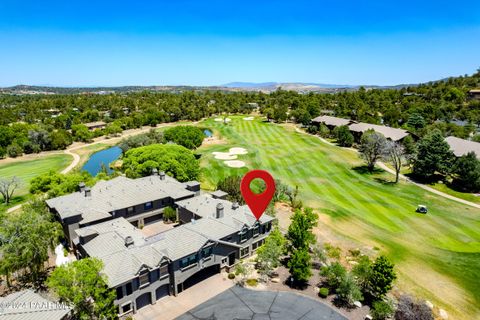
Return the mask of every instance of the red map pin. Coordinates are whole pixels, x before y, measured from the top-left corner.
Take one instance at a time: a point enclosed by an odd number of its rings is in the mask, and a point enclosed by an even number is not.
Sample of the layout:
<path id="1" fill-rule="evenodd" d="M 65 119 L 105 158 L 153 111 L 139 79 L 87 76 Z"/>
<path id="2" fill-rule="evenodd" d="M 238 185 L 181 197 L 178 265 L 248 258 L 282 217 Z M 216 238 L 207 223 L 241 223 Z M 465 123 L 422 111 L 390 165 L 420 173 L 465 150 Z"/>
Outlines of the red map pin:
<path id="1" fill-rule="evenodd" d="M 275 182 L 273 178 L 267 171 L 261 170 L 252 170 L 245 175 L 242 179 L 240 189 L 243 197 L 245 201 L 258 221 L 268 206 L 275 192 Z M 257 194 L 253 193 L 250 188 L 250 184 L 252 180 L 257 178 L 262 180 L 265 182 L 266 188 L 263 193 Z"/>

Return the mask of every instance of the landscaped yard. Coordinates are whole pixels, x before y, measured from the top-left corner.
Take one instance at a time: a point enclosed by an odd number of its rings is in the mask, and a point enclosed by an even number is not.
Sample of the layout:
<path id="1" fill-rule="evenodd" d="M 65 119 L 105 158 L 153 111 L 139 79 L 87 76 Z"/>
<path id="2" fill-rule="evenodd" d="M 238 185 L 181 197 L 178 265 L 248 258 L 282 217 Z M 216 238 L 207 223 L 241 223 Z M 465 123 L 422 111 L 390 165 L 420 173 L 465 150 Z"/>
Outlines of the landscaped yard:
<path id="1" fill-rule="evenodd" d="M 0 160 L 0 178 L 9 178 L 16 175 L 21 181 L 21 187 L 15 192 L 15 196 L 19 196 L 28 194 L 30 180 L 39 175 L 46 173 L 51 170 L 59 171 L 67 166 L 72 160 L 71 155 L 61 154 L 42 155 L 35 159 L 22 160 L 14 161 L 10 160 L 9 162 L 3 163 Z"/>
<path id="2" fill-rule="evenodd" d="M 317 235 L 325 236 L 327 241 L 333 241 L 348 246 L 360 246 L 371 250 L 375 248 L 388 255 L 397 265 L 399 274 L 398 287 L 417 294 L 446 309 L 454 319 L 471 319 L 480 317 L 480 281 L 477 274 L 480 269 L 480 210 L 445 199 L 406 182 L 391 184 L 393 176 L 384 172 L 378 172 L 372 175 L 364 172 L 361 161 L 353 151 L 326 144 L 316 137 L 296 132 L 293 127 L 255 121 L 246 121 L 241 117 L 232 117 L 232 122 L 226 125 L 210 119 L 200 124 L 210 128 L 229 143 L 201 147 L 197 152 L 202 154 L 202 187 L 212 188 L 224 176 L 236 173 L 243 175 L 248 169 L 266 169 L 275 177 L 292 186 L 298 185 L 305 205 L 318 209 L 320 219 Z M 247 168 L 236 169 L 227 167 L 222 160 L 213 159 L 212 151 L 227 151 L 232 147 L 242 147 L 248 149 L 249 154 L 239 156 L 239 160 L 246 161 Z M 427 215 L 414 213 L 418 204 L 426 204 L 430 210 Z M 335 235 L 335 239 L 326 237 L 327 231 Z"/>

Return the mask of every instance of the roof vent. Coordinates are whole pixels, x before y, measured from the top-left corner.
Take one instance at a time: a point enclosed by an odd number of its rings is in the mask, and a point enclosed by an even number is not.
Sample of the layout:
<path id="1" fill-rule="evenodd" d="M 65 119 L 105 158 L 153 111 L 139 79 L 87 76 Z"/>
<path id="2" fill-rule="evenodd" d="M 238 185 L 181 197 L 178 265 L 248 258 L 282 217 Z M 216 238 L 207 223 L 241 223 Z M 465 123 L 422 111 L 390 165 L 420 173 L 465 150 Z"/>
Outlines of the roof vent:
<path id="1" fill-rule="evenodd" d="M 239 208 L 239 203 L 237 202 L 233 202 L 232 205 L 232 209 L 235 210 Z"/>
<path id="2" fill-rule="evenodd" d="M 78 186 L 79 187 L 79 191 L 83 193 L 85 189 L 85 184 L 84 182 L 80 182 Z"/>
<path id="3" fill-rule="evenodd" d="M 216 207 L 216 216 L 217 220 L 218 218 L 222 218 L 224 215 L 224 207 L 222 203 L 218 203 Z"/>
<path id="4" fill-rule="evenodd" d="M 158 174 L 158 169 L 157 168 L 153 168 L 152 170 L 152 174 L 153 176 L 157 176 Z"/>
<path id="5" fill-rule="evenodd" d="M 165 180 L 165 172 L 164 171 L 160 171 L 159 176 L 160 176 L 160 180 Z"/>
<path id="6" fill-rule="evenodd" d="M 91 197 L 91 191 L 90 187 L 85 187 L 84 190 L 85 197 Z"/>
<path id="7" fill-rule="evenodd" d="M 134 241 L 132 237 L 131 236 L 127 236 L 125 239 L 125 245 L 127 248 L 134 245 Z"/>

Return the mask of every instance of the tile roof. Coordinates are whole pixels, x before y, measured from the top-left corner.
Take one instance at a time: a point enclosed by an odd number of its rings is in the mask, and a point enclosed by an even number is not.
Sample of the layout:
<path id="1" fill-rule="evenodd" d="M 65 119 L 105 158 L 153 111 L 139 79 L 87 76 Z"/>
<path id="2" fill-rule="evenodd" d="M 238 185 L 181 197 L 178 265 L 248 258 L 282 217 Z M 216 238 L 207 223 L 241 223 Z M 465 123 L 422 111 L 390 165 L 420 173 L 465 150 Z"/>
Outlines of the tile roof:
<path id="1" fill-rule="evenodd" d="M 460 157 L 470 152 L 474 152 L 479 160 L 480 158 L 480 143 L 463 139 L 451 136 L 450 136 L 445 139 L 448 144 L 449 144 L 450 148 L 457 157 Z"/>
<path id="2" fill-rule="evenodd" d="M 108 181 L 101 180 L 91 188 L 91 196 L 86 196 L 81 192 L 77 192 L 51 199 L 46 201 L 50 208 L 55 208 L 62 219 L 77 215 L 82 215 L 82 223 L 85 223 L 101 219 L 111 217 L 110 212 L 155 200 L 170 197 L 174 199 L 178 199 L 194 195 L 193 192 L 186 190 L 185 186 L 173 178 L 165 175 L 165 179 L 161 180 L 158 176 L 149 176 L 136 179 L 132 179 L 121 176 Z"/>
<path id="3" fill-rule="evenodd" d="M 408 135 L 410 135 L 408 131 L 403 129 L 395 128 L 379 125 L 365 123 L 359 122 L 361 123 L 354 123 L 349 126 L 350 131 L 359 132 L 363 133 L 368 130 L 372 129 L 376 132 L 383 134 L 387 138 L 393 141 L 397 141 L 402 139 Z"/>
<path id="4" fill-rule="evenodd" d="M 66 316 L 70 312 L 71 308 L 59 303 L 50 301 L 44 298 L 31 290 L 25 290 L 13 293 L 0 299 L 0 320 L 59 320 Z"/>

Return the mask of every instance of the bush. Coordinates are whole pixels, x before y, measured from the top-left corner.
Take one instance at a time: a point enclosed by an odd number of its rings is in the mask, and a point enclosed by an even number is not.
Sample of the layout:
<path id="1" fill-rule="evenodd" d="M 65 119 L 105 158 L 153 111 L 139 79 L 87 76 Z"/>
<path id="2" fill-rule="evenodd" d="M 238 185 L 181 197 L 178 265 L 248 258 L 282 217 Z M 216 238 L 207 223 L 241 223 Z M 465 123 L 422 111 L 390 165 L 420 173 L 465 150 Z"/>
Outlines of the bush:
<path id="1" fill-rule="evenodd" d="M 319 290 L 319 296 L 323 298 L 327 298 L 327 297 L 329 294 L 329 289 L 325 287 L 321 287 Z"/>
<path id="2" fill-rule="evenodd" d="M 204 132 L 200 128 L 192 126 L 176 126 L 165 130 L 164 134 L 165 140 L 169 142 L 173 142 L 177 144 L 185 147 L 189 149 L 195 149 L 201 145 L 205 136 Z"/>
<path id="3" fill-rule="evenodd" d="M 373 320 L 383 320 L 391 317 L 394 313 L 394 307 L 391 301 L 375 301 L 372 306 L 371 313 Z"/>
<path id="4" fill-rule="evenodd" d="M 171 221 L 176 221 L 177 217 L 176 210 L 171 207 L 167 207 L 164 209 L 163 216 L 164 220 Z"/>
<path id="5" fill-rule="evenodd" d="M 236 276 L 235 273 L 229 273 L 228 275 L 228 279 L 229 279 L 233 280 Z"/>
<path id="6" fill-rule="evenodd" d="M 354 138 L 349 129 L 348 126 L 344 125 L 345 126 L 339 126 L 334 129 L 333 132 L 336 138 L 338 144 L 343 147 L 349 147 L 353 146 Z"/>
<path id="7" fill-rule="evenodd" d="M 9 157 L 10 157 L 14 158 L 22 155 L 23 151 L 23 150 L 17 143 L 13 143 L 7 147 L 6 151 Z"/>
<path id="8" fill-rule="evenodd" d="M 246 284 L 253 287 L 257 286 L 258 282 L 257 279 L 247 279 L 246 282 Z"/>

